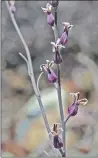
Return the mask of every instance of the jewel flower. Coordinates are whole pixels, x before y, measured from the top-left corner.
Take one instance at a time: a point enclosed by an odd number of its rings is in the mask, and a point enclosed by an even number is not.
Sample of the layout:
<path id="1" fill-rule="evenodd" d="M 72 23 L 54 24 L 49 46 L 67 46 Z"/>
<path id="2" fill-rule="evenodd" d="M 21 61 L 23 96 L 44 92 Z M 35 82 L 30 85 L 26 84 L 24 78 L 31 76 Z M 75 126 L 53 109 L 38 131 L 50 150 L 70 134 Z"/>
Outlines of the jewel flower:
<path id="1" fill-rule="evenodd" d="M 61 124 L 57 123 L 55 124 L 54 125 L 51 131 L 51 132 L 53 136 L 53 144 L 54 148 L 59 149 L 60 154 L 61 152 L 62 157 L 65 157 L 65 154 L 62 148 L 63 147 L 63 143 L 62 140 L 59 135 L 60 135 L 60 132 L 63 131 L 62 127 L 61 129 L 59 125 Z"/>
<path id="2" fill-rule="evenodd" d="M 57 77 L 55 73 L 52 68 L 53 64 L 54 66 L 54 61 L 52 61 L 46 60 L 47 63 L 46 64 L 42 64 L 40 67 L 41 71 L 42 71 L 46 72 L 48 79 L 49 82 L 51 83 L 55 83 L 57 81 Z"/>
<path id="3" fill-rule="evenodd" d="M 86 105 L 88 101 L 86 98 L 81 99 L 79 100 L 80 95 L 79 91 L 78 93 L 70 93 L 70 95 L 74 96 L 74 101 L 71 106 L 68 107 L 68 113 L 70 116 L 74 116 L 78 113 L 78 109 L 79 105 Z"/>
<path id="4" fill-rule="evenodd" d="M 61 64 L 63 60 L 60 52 L 60 48 L 65 48 L 65 47 L 61 45 L 57 45 L 56 43 L 52 42 L 50 43 L 53 45 L 54 59 L 53 60 L 55 64 Z"/>
<path id="5" fill-rule="evenodd" d="M 54 20 L 55 22 L 54 17 L 52 13 L 52 5 L 49 4 L 49 2 L 46 6 L 46 8 L 41 7 L 44 12 L 47 13 L 47 23 L 51 26 L 53 27 L 54 25 Z"/>
<path id="6" fill-rule="evenodd" d="M 68 34 L 69 30 L 72 30 L 70 29 L 74 26 L 67 22 L 62 22 L 63 25 L 64 23 L 64 30 L 60 38 L 59 37 L 56 43 L 59 44 L 66 45 L 68 41 Z"/>

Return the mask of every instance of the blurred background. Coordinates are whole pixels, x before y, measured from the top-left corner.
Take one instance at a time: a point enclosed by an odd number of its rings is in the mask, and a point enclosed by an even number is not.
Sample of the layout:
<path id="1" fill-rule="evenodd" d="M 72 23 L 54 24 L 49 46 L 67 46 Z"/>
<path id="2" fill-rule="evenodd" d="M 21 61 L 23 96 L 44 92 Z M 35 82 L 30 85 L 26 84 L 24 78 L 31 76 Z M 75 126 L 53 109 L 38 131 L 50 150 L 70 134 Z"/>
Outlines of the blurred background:
<path id="1" fill-rule="evenodd" d="M 67 45 L 67 48 L 62 51 L 63 62 L 61 66 L 62 96 L 65 116 L 67 115 L 67 107 L 73 102 L 69 94 L 71 92 L 81 92 L 81 98 L 86 97 L 89 101 L 87 105 L 79 108 L 79 113 L 68 121 L 66 128 L 66 140 L 67 156 L 98 156 L 98 126 L 96 122 L 98 121 L 98 51 L 98 1 L 60 1 L 58 9 L 58 29 L 60 36 L 63 30 L 62 22 L 67 21 L 74 25 L 73 29 L 69 32 L 69 41 Z M 1 22 L 2 30 L 1 34 L 2 38 L 1 68 L 2 74 L 2 109 L 1 113 L 2 119 L 2 157 L 17 156 L 19 157 L 24 156 L 42 156 L 46 155 L 45 150 L 50 155 L 52 154 L 43 120 L 41 115 L 39 106 L 34 95 L 34 93 L 24 60 L 19 56 L 19 52 L 26 54 L 23 45 L 20 40 L 13 25 L 4 1 L 2 1 L 1 12 L 2 10 Z M 51 27 L 47 24 L 46 17 L 41 8 L 46 6 L 47 1 L 16 1 L 15 5 L 17 10 L 16 9 L 15 17 L 26 42 L 30 50 L 36 79 L 40 72 L 40 65 L 46 62 L 46 60 L 52 60 L 53 55 L 52 50 L 51 41 L 54 41 L 54 36 Z M 59 115 L 57 97 L 55 88 L 47 82 L 47 81 L 44 75 L 40 82 L 40 89 L 42 94 L 42 98 L 51 128 L 54 122 L 59 122 Z"/>

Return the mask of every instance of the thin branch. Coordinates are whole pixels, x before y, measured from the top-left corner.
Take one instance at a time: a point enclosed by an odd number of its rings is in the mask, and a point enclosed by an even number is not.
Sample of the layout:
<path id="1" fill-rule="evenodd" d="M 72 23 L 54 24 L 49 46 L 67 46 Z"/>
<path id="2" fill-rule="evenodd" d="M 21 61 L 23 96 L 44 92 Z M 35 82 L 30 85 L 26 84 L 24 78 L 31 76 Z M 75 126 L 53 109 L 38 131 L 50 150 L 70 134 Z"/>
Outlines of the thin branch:
<path id="1" fill-rule="evenodd" d="M 71 116 L 72 115 L 69 115 L 65 118 L 64 123 L 66 126 L 66 123 L 69 119 Z"/>
<path id="2" fill-rule="evenodd" d="M 30 71 L 30 75 L 32 75 L 32 82 L 34 90 L 36 95 L 39 95 L 36 87 L 36 81 L 35 83 L 34 73 L 32 65 L 31 57 L 30 56 L 30 52 L 26 43 L 24 39 L 18 26 L 13 13 L 10 11 L 10 7 L 9 6 L 8 1 L 5 1 L 5 2 L 7 6 L 7 8 L 9 12 L 11 19 L 18 34 L 24 46 L 27 56 L 29 64 Z"/>
<path id="3" fill-rule="evenodd" d="M 41 72 L 37 80 L 37 88 L 39 92 L 40 95 L 39 84 L 41 82 L 39 82 L 44 72 Z"/>
<path id="4" fill-rule="evenodd" d="M 19 54 L 25 61 L 28 66 L 28 61 L 25 56 L 21 53 L 19 51 Z"/>
<path id="5" fill-rule="evenodd" d="M 49 155 L 44 149 L 43 153 L 44 152 L 46 156 L 50 156 Z"/>
<path id="6" fill-rule="evenodd" d="M 25 56 L 21 53 L 19 51 L 19 55 L 24 59 L 26 63 L 28 68 L 28 73 L 30 77 L 30 72 L 29 63 Z"/>
<path id="7" fill-rule="evenodd" d="M 21 40 L 23 44 L 27 55 L 28 61 L 28 63 L 27 60 L 24 60 L 27 62 L 29 66 L 29 70 L 30 74 L 29 74 L 31 79 L 32 85 L 34 89 L 34 91 L 36 95 L 40 108 L 44 121 L 48 134 L 50 140 L 51 142 L 51 138 L 49 134 L 51 130 L 50 129 L 48 121 L 46 115 L 43 104 L 41 98 L 41 97 L 37 89 L 36 83 L 35 80 L 33 68 L 31 58 L 29 49 L 22 35 L 15 19 L 14 15 L 10 10 L 9 4 L 8 1 L 5 1 L 5 2 L 7 6 L 8 11 L 10 15 L 12 22 Z M 21 56 L 25 59 L 23 56 L 23 55 Z"/>

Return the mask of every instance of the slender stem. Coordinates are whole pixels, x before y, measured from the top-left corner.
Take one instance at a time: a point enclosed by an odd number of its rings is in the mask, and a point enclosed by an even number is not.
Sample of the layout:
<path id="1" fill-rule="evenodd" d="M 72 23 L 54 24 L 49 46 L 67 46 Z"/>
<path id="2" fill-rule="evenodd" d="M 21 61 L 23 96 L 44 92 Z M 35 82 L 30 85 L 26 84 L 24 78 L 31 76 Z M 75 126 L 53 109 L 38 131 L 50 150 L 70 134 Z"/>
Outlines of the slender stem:
<path id="1" fill-rule="evenodd" d="M 37 80 L 37 88 L 39 92 L 40 95 L 39 85 L 40 81 L 40 80 L 44 72 L 41 72 Z"/>
<path id="2" fill-rule="evenodd" d="M 57 80 L 58 84 L 58 88 L 57 90 L 58 98 L 59 106 L 61 121 L 62 128 L 63 130 L 62 135 L 63 145 L 64 143 L 63 149 L 65 154 L 66 154 L 65 145 L 65 130 L 64 117 L 64 111 L 62 103 L 61 89 L 61 85 L 60 74 L 60 68 L 59 64 L 55 65 L 57 66 L 57 70 L 58 82 Z M 55 27 L 54 31 L 55 41 L 55 43 L 58 38 L 57 24 L 57 8 L 55 8 Z"/>
<path id="3" fill-rule="evenodd" d="M 16 30 L 23 44 L 27 55 L 29 67 L 30 76 L 33 88 L 34 88 L 34 91 L 36 95 L 38 101 L 41 111 L 44 121 L 46 127 L 49 136 L 50 142 L 51 140 L 51 136 L 49 134 L 51 132 L 48 121 L 46 115 L 43 104 L 42 103 L 41 97 L 38 91 L 35 80 L 33 68 L 31 58 L 29 49 L 22 35 L 15 19 L 14 15 L 10 10 L 8 1 L 5 1 L 5 2 L 7 6 L 8 11 L 10 15 L 12 22 L 13 23 Z M 26 61 L 27 63 L 27 60 Z"/>
<path id="4" fill-rule="evenodd" d="M 30 76 L 30 72 L 29 63 L 25 56 L 21 53 L 19 51 L 19 55 L 23 58 L 27 65 L 28 71 L 29 76 Z"/>
<path id="5" fill-rule="evenodd" d="M 40 96 L 36 96 L 41 109 L 42 115 L 43 113 L 43 117 L 46 127 L 46 128 L 48 132 L 48 134 L 51 132 L 48 121 L 46 116 L 44 107 Z M 50 140 L 51 138 L 51 136 L 49 135 Z"/>
<path id="6" fill-rule="evenodd" d="M 42 151 L 44 152 L 46 156 L 50 156 L 49 155 L 46 151 Z"/>
<path id="7" fill-rule="evenodd" d="M 55 9 L 55 24 L 57 27 L 57 6 Z"/>
<path id="8" fill-rule="evenodd" d="M 11 12 L 9 6 L 8 1 L 5 1 L 6 4 L 10 15 L 11 19 L 18 34 L 23 44 L 26 51 L 27 56 L 29 64 L 30 72 L 32 76 L 33 81 L 32 85 L 33 83 L 33 87 L 36 95 L 38 95 L 38 90 L 37 92 L 36 84 L 34 76 L 34 71 L 33 70 L 32 63 L 30 55 L 30 52 L 26 43 L 23 37 L 17 24 L 13 13 Z"/>
<path id="9" fill-rule="evenodd" d="M 21 53 L 19 51 L 19 54 L 25 61 L 28 66 L 28 61 L 25 56 Z"/>
<path id="10" fill-rule="evenodd" d="M 68 115 L 64 121 L 65 126 L 66 124 L 66 123 L 69 119 L 71 116 L 72 115 Z"/>
<path id="11" fill-rule="evenodd" d="M 64 111 L 62 103 L 61 89 L 61 85 L 60 74 L 60 69 L 58 63 L 57 65 L 57 69 L 58 83 L 58 87 L 57 91 L 58 97 L 59 107 L 61 120 L 62 130 L 63 128 L 62 136 L 64 147 L 63 148 L 64 152 L 66 152 L 65 149 L 65 130 L 64 117 Z"/>

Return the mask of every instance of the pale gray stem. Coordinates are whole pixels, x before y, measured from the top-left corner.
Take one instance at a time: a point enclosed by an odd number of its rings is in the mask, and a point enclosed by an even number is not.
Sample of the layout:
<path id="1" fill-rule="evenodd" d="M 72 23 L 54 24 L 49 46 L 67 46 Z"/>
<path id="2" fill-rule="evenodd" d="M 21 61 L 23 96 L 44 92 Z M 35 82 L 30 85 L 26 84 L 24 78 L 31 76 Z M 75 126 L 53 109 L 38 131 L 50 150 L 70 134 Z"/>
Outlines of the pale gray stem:
<path id="1" fill-rule="evenodd" d="M 28 60 L 28 63 L 27 61 L 26 57 L 25 59 L 23 55 L 22 56 L 25 60 L 29 65 L 28 69 L 29 68 L 30 75 L 29 73 L 31 79 L 32 85 L 34 89 L 34 91 L 36 95 L 38 101 L 41 111 L 45 124 L 49 137 L 49 138 L 51 142 L 51 138 L 49 134 L 51 132 L 48 121 L 46 115 L 43 104 L 42 103 L 41 97 L 37 89 L 36 83 L 35 80 L 33 68 L 31 59 L 30 52 L 26 43 L 22 35 L 15 19 L 14 15 L 10 10 L 9 4 L 8 1 L 5 1 L 5 2 L 7 6 L 8 11 L 10 15 L 12 22 L 13 23 L 16 30 L 24 46 L 27 56 Z"/>
<path id="2" fill-rule="evenodd" d="M 44 72 L 41 72 L 37 80 L 37 88 L 39 92 L 40 95 L 39 85 L 40 81 L 40 80 Z"/>
<path id="3" fill-rule="evenodd" d="M 19 54 L 25 61 L 27 65 L 28 71 L 29 77 L 30 75 L 29 63 L 25 56 L 21 53 L 19 51 Z"/>
<path id="4" fill-rule="evenodd" d="M 65 118 L 64 123 L 66 126 L 66 123 L 69 119 L 71 116 L 72 115 L 69 115 Z"/>
<path id="5" fill-rule="evenodd" d="M 49 155 L 46 151 L 42 151 L 44 152 L 46 156 L 50 156 Z"/>
<path id="6" fill-rule="evenodd" d="M 6 4 L 10 15 L 11 19 L 18 34 L 24 46 L 27 56 L 29 64 L 30 73 L 32 77 L 33 82 L 32 82 L 34 90 L 36 95 L 39 95 L 36 87 L 36 82 L 35 81 L 34 74 L 33 70 L 32 63 L 30 55 L 30 52 L 26 43 L 23 37 L 17 24 L 13 13 L 10 11 L 10 7 L 9 6 L 8 1 L 5 1 Z"/>
<path id="7" fill-rule="evenodd" d="M 19 54 L 25 61 L 28 66 L 28 61 L 25 56 L 21 53 L 19 51 Z"/>

